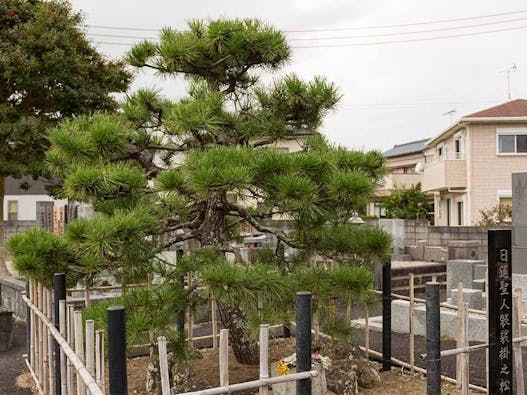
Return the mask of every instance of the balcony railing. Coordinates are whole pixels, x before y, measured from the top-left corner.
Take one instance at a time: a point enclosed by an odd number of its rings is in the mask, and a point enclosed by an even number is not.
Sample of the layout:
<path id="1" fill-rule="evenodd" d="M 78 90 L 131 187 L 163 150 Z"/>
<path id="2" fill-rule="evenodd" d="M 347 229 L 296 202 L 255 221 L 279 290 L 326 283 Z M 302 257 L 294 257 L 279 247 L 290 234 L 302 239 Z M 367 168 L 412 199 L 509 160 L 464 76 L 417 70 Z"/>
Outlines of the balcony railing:
<path id="1" fill-rule="evenodd" d="M 466 167 L 466 162 L 458 152 L 451 155 L 452 159 L 439 158 L 438 160 L 427 162 L 423 172 L 422 185 L 422 191 L 437 191 L 447 189 L 460 189 L 465 188 L 467 184 Z"/>

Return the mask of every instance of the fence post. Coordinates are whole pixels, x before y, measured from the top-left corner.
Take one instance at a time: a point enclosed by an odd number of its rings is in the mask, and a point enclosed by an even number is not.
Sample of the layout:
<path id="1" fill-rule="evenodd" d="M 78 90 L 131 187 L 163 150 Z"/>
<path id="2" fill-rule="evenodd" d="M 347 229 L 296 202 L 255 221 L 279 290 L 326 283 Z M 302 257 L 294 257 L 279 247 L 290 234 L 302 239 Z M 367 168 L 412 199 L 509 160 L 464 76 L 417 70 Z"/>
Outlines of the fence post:
<path id="1" fill-rule="evenodd" d="M 59 300 L 66 300 L 66 277 L 64 273 L 56 273 L 53 275 L 54 297 L 54 323 L 56 328 L 60 331 L 59 310 Z M 56 395 L 61 395 L 61 358 L 60 347 L 55 340 L 55 391 Z"/>
<path id="2" fill-rule="evenodd" d="M 297 372 L 311 371 L 311 348 L 312 344 L 311 321 L 311 292 L 299 291 L 296 294 L 296 355 L 297 358 L 296 365 Z M 296 395 L 311 395 L 311 379 L 303 379 L 296 382 Z"/>
<path id="3" fill-rule="evenodd" d="M 112 306 L 107 309 L 108 352 L 109 384 L 109 391 L 110 395 L 118 395 L 127 394 L 127 375 L 126 352 L 125 306 Z"/>
<path id="4" fill-rule="evenodd" d="M 96 381 L 100 388 L 104 389 L 104 332 L 101 330 L 96 330 L 96 339 L 95 343 L 96 351 Z"/>
<path id="5" fill-rule="evenodd" d="M 157 338 L 158 344 L 158 349 L 160 372 L 162 392 L 162 395 L 170 395 L 169 370 L 168 366 L 167 343 L 166 339 L 163 335 Z"/>
<path id="6" fill-rule="evenodd" d="M 415 365 L 415 347 L 414 324 L 414 296 L 415 298 L 414 289 L 414 274 L 410 272 L 409 279 L 409 299 L 410 297 L 409 306 L 409 352 L 410 368 L 412 375 L 415 371 L 414 369 Z"/>
<path id="7" fill-rule="evenodd" d="M 383 265 L 382 272 L 382 317 L 383 315 L 382 324 L 383 338 L 382 350 L 383 354 L 382 361 L 382 367 L 383 371 L 389 371 L 391 368 L 391 297 L 391 260 Z"/>
<path id="8" fill-rule="evenodd" d="M 26 342 L 28 359 L 30 363 L 34 363 L 31 359 L 31 324 L 32 326 L 31 319 L 31 310 L 28 305 L 28 307 L 26 307 L 26 323 L 27 321 L 26 330 Z M 25 293 L 28 298 L 31 298 L 30 291 L 30 286 L 29 279 L 26 279 L 26 284 Z"/>
<path id="9" fill-rule="evenodd" d="M 461 395 L 469 395 L 469 383 L 470 385 L 469 376 L 469 352 L 465 352 L 467 353 L 459 354 L 462 356 L 461 361 L 462 368 L 461 369 Z M 464 302 L 462 308 L 462 322 L 461 329 L 462 347 L 469 347 L 469 303 Z"/>
<path id="10" fill-rule="evenodd" d="M 436 395 L 441 394 L 441 385 L 440 335 L 440 290 L 439 283 L 435 282 L 428 282 L 426 285 L 426 328 L 427 350 L 427 395 Z"/>
<path id="11" fill-rule="evenodd" d="M 462 328 L 462 318 L 463 296 L 463 283 L 458 281 L 457 288 L 457 308 L 456 331 L 456 347 L 459 348 L 463 347 L 462 342 L 461 334 Z M 462 354 L 458 354 L 456 357 L 456 372 L 457 388 L 460 389 L 462 384 Z"/>
<path id="12" fill-rule="evenodd" d="M 513 342 L 513 354 L 514 374 L 516 394 L 525 394 L 524 385 L 523 367 L 521 342 Z M 513 300 L 513 339 L 522 336 L 521 325 L 522 315 L 522 291 L 520 287 L 514 291 Z"/>
<path id="13" fill-rule="evenodd" d="M 66 376 L 66 362 L 67 358 L 63 349 L 59 345 L 60 353 L 60 366 L 59 370 L 60 374 L 57 374 L 57 377 L 60 377 L 61 388 L 62 394 L 66 394 L 68 390 Z M 59 300 L 59 327 L 61 337 L 66 337 L 66 300 Z"/>
<path id="14" fill-rule="evenodd" d="M 229 329 L 220 329 L 219 352 L 219 368 L 220 382 L 220 386 L 225 386 L 229 384 L 229 369 L 228 364 L 229 360 L 228 355 L 229 357 L 229 352 L 228 348 L 229 344 Z"/>
<path id="15" fill-rule="evenodd" d="M 269 377 L 268 353 L 269 324 L 260 324 L 259 340 L 260 344 L 259 345 L 259 379 L 266 379 Z M 267 385 L 259 388 L 259 395 L 268 395 L 268 390 Z"/>

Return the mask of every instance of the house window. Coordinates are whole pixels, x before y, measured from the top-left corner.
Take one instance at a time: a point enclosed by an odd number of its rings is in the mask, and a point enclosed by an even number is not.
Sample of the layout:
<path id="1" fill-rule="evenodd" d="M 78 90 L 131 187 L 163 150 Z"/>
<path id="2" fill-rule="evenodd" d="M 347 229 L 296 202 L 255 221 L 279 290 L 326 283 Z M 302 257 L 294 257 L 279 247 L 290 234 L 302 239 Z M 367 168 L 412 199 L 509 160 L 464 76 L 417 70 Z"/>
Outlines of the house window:
<path id="1" fill-rule="evenodd" d="M 9 201 L 8 202 L 8 221 L 17 221 L 18 219 L 18 201 L 16 200 L 11 200 Z"/>
<path id="2" fill-rule="evenodd" d="M 498 154 L 527 154 L 527 134 L 525 131 L 522 133 L 518 133 L 506 131 L 498 131 L 497 141 L 498 149 Z"/>
<path id="3" fill-rule="evenodd" d="M 463 146 L 462 137 L 458 137 L 454 140 L 455 150 L 455 159 L 463 159 Z"/>
<path id="4" fill-rule="evenodd" d="M 406 174 L 414 174 L 416 173 L 415 166 L 408 166 L 403 168 L 403 172 Z"/>

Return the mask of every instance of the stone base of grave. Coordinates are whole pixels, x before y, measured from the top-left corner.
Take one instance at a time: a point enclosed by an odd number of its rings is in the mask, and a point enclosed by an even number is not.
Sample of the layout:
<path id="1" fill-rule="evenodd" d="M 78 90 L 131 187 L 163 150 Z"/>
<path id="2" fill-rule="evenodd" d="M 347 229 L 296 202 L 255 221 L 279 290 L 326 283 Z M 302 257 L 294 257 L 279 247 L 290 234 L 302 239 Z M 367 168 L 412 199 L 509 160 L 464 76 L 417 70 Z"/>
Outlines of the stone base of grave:
<path id="1" fill-rule="evenodd" d="M 326 381 L 325 372 L 321 364 L 316 363 L 315 368 L 318 373 L 318 375 L 312 379 L 312 395 L 325 395 L 329 394 Z M 296 395 L 296 381 L 291 381 L 285 383 L 273 384 L 272 389 L 272 395 Z M 271 377 L 281 376 L 281 374 L 277 372 L 275 367 L 276 363 L 271 364 Z M 296 368 L 290 369 L 290 373 L 296 373 Z"/>

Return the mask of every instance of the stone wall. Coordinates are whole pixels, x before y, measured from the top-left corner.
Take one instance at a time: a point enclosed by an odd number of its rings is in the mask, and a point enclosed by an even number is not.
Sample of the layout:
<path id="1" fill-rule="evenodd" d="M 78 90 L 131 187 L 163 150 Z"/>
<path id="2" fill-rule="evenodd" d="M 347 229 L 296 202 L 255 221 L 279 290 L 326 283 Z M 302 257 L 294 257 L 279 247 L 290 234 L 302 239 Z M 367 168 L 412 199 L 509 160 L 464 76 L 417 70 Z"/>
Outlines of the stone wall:
<path id="1" fill-rule="evenodd" d="M 4 221 L 5 241 L 9 240 L 9 238 L 18 233 L 21 233 L 32 227 L 34 227 L 37 225 L 36 221 Z"/>
<path id="2" fill-rule="evenodd" d="M 22 292 L 25 291 L 25 282 L 11 277 L 0 278 L 0 302 L 1 306 L 13 312 L 15 317 L 23 321 L 26 321 L 26 305 L 22 298 Z"/>
<path id="3" fill-rule="evenodd" d="M 405 220 L 405 246 L 417 246 L 419 240 L 426 240 L 427 247 L 438 247 L 447 248 L 456 241 L 467 241 L 476 242 L 479 246 L 479 257 L 474 257 L 471 259 L 480 259 L 487 260 L 488 243 L 487 234 L 488 229 L 484 227 L 472 226 L 429 226 L 425 221 L 415 220 Z"/>

